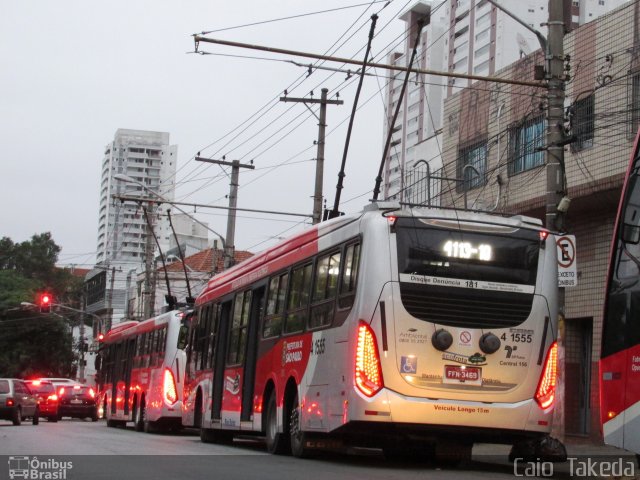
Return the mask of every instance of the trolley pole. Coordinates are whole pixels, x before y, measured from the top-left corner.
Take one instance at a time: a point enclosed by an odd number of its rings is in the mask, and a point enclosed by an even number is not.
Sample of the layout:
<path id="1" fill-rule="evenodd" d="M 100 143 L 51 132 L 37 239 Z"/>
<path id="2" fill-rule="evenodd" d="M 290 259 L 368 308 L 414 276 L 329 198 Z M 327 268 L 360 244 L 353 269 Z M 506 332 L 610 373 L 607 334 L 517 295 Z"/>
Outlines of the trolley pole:
<path id="1" fill-rule="evenodd" d="M 549 0 L 548 41 L 546 55 L 546 74 L 548 85 L 547 116 L 546 183 L 546 227 L 553 231 L 564 232 L 564 218 L 568 203 L 566 192 L 564 165 L 564 147 L 566 143 L 564 132 L 564 102 L 565 98 L 564 51 L 563 45 L 565 30 L 563 10 L 563 0 Z M 565 288 L 558 288 L 558 356 L 556 394 L 556 405 L 554 411 L 553 434 L 564 442 L 565 428 L 565 317 L 564 313 L 565 295 Z"/>
<path id="2" fill-rule="evenodd" d="M 317 145 L 316 168 L 313 210 L 313 224 L 320 223 L 322 215 L 323 183 L 324 158 L 326 115 L 326 107 L 328 104 L 341 105 L 345 102 L 338 100 L 327 100 L 328 88 L 321 88 L 321 100 L 309 98 L 297 98 L 281 97 L 279 101 L 288 102 L 292 102 L 308 104 L 320 103 L 320 114 L 319 119 L 312 110 L 312 114 L 319 120 L 319 129 Z"/>
<path id="3" fill-rule="evenodd" d="M 254 165 L 250 164 L 241 164 L 239 160 L 234 160 L 230 162 L 223 160 L 215 160 L 196 156 L 194 160 L 210 163 L 228 166 L 232 167 L 230 188 L 229 201 L 229 208 L 227 222 L 227 229 L 225 242 L 224 261 L 224 269 L 230 268 L 234 263 L 234 253 L 235 249 L 234 244 L 237 200 L 237 194 L 239 183 L 239 172 L 240 168 L 255 169 Z"/>

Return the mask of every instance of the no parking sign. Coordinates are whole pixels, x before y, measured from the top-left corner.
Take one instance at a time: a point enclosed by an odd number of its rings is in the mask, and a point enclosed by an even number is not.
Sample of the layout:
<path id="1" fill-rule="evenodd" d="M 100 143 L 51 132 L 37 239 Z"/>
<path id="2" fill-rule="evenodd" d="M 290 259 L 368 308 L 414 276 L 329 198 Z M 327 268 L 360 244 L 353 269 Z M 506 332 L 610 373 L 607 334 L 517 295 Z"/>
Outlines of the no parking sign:
<path id="1" fill-rule="evenodd" d="M 564 235 L 557 238 L 556 242 L 557 250 L 558 274 L 558 287 L 572 287 L 577 286 L 577 280 L 576 241 L 574 235 Z"/>

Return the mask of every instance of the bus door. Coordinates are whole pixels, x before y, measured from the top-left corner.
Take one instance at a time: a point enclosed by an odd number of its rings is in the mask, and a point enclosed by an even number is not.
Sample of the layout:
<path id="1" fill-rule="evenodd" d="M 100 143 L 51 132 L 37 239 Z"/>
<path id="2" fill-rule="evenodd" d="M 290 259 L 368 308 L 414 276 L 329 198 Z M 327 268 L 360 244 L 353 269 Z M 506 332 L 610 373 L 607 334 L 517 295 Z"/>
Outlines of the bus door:
<path id="1" fill-rule="evenodd" d="M 123 344 L 124 350 L 123 354 L 122 373 L 122 377 L 124 384 L 124 414 L 128 416 L 130 403 L 129 401 L 131 386 L 131 377 L 133 361 L 133 358 L 135 354 L 136 341 L 135 337 L 128 340 Z"/>
<path id="2" fill-rule="evenodd" d="M 250 421 L 253 411 L 253 398 L 254 392 L 257 357 L 258 332 L 260 321 L 262 316 L 266 284 L 252 290 L 252 292 L 247 333 L 246 350 L 244 357 L 244 377 L 242 389 L 242 400 L 241 421 Z"/>
<path id="3" fill-rule="evenodd" d="M 221 420 L 222 398 L 224 390 L 224 383 L 227 346 L 227 338 L 232 315 L 233 300 L 230 299 L 221 303 L 220 310 L 220 318 L 217 324 L 218 331 L 216 333 L 212 387 L 212 420 Z"/>
<path id="4" fill-rule="evenodd" d="M 117 408 L 118 384 L 121 377 L 121 363 L 123 354 L 124 344 L 122 343 L 112 344 L 110 349 L 113 355 L 112 360 L 111 391 L 111 415 L 116 414 Z"/>

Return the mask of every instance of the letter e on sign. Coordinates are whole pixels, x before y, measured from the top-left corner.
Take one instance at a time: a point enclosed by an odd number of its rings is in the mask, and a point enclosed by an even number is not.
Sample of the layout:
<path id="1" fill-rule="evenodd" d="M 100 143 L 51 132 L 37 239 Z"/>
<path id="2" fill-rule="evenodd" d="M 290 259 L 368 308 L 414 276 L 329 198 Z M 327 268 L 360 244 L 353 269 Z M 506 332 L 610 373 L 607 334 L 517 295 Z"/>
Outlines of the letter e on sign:
<path id="1" fill-rule="evenodd" d="M 577 280 L 576 241 L 574 235 L 563 235 L 556 238 L 558 270 L 558 287 L 573 287 L 577 285 Z"/>

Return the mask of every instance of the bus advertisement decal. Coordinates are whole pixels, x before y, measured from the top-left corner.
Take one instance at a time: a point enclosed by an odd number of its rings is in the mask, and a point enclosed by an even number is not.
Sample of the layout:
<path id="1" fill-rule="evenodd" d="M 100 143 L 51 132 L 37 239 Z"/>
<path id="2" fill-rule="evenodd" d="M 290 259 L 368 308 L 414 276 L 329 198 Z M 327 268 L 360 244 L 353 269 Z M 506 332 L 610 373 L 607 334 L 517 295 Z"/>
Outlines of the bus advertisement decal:
<path id="1" fill-rule="evenodd" d="M 453 361 L 465 365 L 481 366 L 487 364 L 486 357 L 478 352 L 470 356 L 468 356 L 451 352 L 444 352 L 442 356 L 442 360 Z"/>
<path id="2" fill-rule="evenodd" d="M 528 285 L 476 280 L 441 277 L 412 274 L 403 274 L 400 275 L 401 282 L 444 287 L 461 288 L 504 292 L 511 293 L 516 293 L 533 294 L 535 290 L 534 285 Z"/>
<path id="3" fill-rule="evenodd" d="M 236 377 L 226 376 L 225 383 L 225 389 L 233 395 L 237 395 L 240 390 L 240 376 L 237 372 L 235 376 Z"/>

